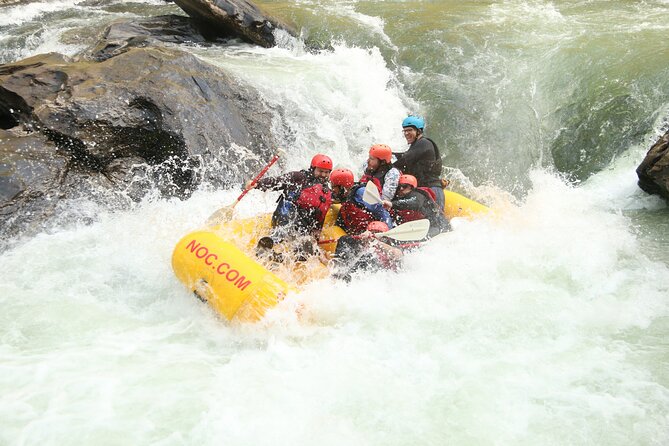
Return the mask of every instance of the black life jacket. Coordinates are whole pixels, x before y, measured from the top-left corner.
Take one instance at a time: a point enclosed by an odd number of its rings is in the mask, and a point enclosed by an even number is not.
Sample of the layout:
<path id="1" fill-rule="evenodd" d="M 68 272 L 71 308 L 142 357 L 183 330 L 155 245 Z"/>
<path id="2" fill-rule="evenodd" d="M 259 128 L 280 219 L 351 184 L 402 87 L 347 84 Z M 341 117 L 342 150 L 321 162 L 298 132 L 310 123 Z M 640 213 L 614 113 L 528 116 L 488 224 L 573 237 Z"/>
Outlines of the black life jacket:
<path id="1" fill-rule="evenodd" d="M 401 210 L 391 209 L 391 214 L 393 218 L 398 225 L 406 222 L 428 218 L 431 224 L 431 227 L 436 226 L 441 228 L 445 222 L 445 218 L 436 204 L 436 194 L 428 187 L 419 187 L 414 190 L 430 200 L 426 203 L 432 209 L 408 210 L 409 209 Z"/>
<path id="2" fill-rule="evenodd" d="M 360 179 L 360 184 L 365 184 L 369 181 L 373 181 L 381 193 L 385 182 L 385 176 L 389 170 L 393 167 L 392 164 L 383 163 L 385 164 L 380 165 L 378 169 L 372 174 L 367 173 L 367 169 L 364 175 Z"/>
<path id="3" fill-rule="evenodd" d="M 421 160 L 415 165 L 416 170 L 415 175 L 419 180 L 420 183 L 422 184 L 431 180 L 436 180 L 440 178 L 442 170 L 442 162 L 439 149 L 436 143 L 430 138 L 424 136 L 422 137 L 433 144 L 435 155 L 435 160 Z"/>

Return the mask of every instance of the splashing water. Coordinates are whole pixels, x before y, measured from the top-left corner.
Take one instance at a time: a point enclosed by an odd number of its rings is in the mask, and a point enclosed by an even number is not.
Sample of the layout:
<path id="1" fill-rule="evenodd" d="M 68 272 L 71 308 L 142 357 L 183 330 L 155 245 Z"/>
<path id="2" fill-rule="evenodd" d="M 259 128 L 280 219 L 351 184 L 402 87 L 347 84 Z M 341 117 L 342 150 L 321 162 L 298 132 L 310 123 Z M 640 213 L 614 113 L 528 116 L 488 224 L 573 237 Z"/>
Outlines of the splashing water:
<path id="1" fill-rule="evenodd" d="M 499 211 L 496 218 L 453 222 L 456 229 L 407 256 L 402 272 L 359 275 L 349 284 L 320 279 L 287 299 L 258 325 L 228 326 L 176 281 L 169 264 L 174 244 L 240 191 L 198 191 L 187 201 L 147 199 L 128 211 L 111 213 L 100 208 L 95 223 L 69 226 L 26 240 L 0 255 L 0 444 L 300 444 L 401 445 L 412 444 L 593 445 L 665 444 L 668 440 L 669 358 L 667 351 L 669 275 L 665 203 L 636 189 L 633 170 L 662 126 L 663 103 L 653 108 L 652 129 L 605 168 L 578 185 L 568 184 L 548 163 L 532 161 L 543 145 L 540 137 L 527 155 L 527 187 L 516 198 L 476 177 L 463 180 L 468 196 L 483 197 Z M 442 120 L 435 104 L 458 87 L 493 79 L 484 73 L 478 80 L 449 73 L 427 98 L 419 86 L 435 74 L 401 58 L 408 45 L 389 16 L 399 8 L 426 6 L 421 2 L 347 2 L 296 2 L 297 12 L 311 8 L 335 16 L 353 17 L 352 38 L 362 40 L 360 27 L 371 26 L 369 48 L 336 41 L 331 52 L 308 52 L 298 44 L 266 49 L 239 44 L 217 49 L 193 48 L 194 54 L 226 69 L 258 89 L 269 106 L 279 108 L 274 129 L 288 153 L 282 169 L 302 168 L 315 151 L 327 151 L 337 163 L 358 172 L 370 144 L 382 141 L 401 151 L 406 146 L 397 124 L 407 112 L 424 107 L 436 111 L 431 122 Z M 509 20 L 538 20 L 562 30 L 574 16 L 547 2 L 504 2 L 491 8 L 501 37 L 518 38 L 517 29 L 502 33 Z M 236 208 L 241 217 L 272 210 L 275 196 L 253 190 Z M 480 129 L 464 126 L 458 135 L 474 146 Z M 457 11 L 461 18 L 480 6 L 470 2 Z M 473 170 L 497 163 L 493 153 Z M 464 75 L 473 73 L 473 67 L 461 65 Z M 419 93 L 420 105 L 406 92 Z M 496 106 L 493 102 L 483 115 L 490 116 Z M 513 109 L 515 116 L 524 116 L 526 109 Z M 464 99 L 472 92 L 455 90 Z M 482 19 L 474 13 L 467 23 Z"/>

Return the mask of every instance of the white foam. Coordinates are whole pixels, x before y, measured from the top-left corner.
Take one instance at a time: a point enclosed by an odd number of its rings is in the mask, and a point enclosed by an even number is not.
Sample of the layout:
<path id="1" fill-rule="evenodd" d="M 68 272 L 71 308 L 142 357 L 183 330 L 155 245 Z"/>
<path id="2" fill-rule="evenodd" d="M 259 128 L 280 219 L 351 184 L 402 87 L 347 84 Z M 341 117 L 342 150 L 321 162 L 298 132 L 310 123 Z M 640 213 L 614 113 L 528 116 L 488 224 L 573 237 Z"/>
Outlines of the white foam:
<path id="1" fill-rule="evenodd" d="M 55 12 L 74 7 L 85 0 L 54 0 L 56 1 L 34 2 L 22 3 L 18 5 L 2 8 L 2 13 L 0 16 L 0 26 L 17 26 L 29 21 L 35 20 L 46 13 Z"/>
<path id="2" fill-rule="evenodd" d="M 650 373 L 654 356 L 633 350 L 638 341 L 657 349 L 645 332 L 668 317 L 669 268 L 644 257 L 623 216 L 600 209 L 586 189 L 570 187 L 546 172 L 533 172 L 533 189 L 522 206 L 497 218 L 461 223 L 456 230 L 408 257 L 403 273 L 362 274 L 349 284 L 324 280 L 313 283 L 271 313 L 263 324 L 229 328 L 176 281 L 169 267 L 171 251 L 178 238 L 198 225 L 217 207 L 230 202 L 240 191 L 198 192 L 189 201 L 148 201 L 132 212 L 102 215 L 98 224 L 35 238 L 0 256 L 1 358 L 0 426 L 4 440 L 63 443 L 67 438 L 106 435 L 123 442 L 132 433 L 134 441 L 214 443 L 225 434 L 226 444 L 333 444 L 344 437 L 349 444 L 435 442 L 446 432 L 455 443 L 516 444 L 523 438 L 556 440 L 555 431 L 569 425 L 568 439 L 589 443 L 601 437 L 614 444 L 628 437 L 630 424 L 644 431 L 634 438 L 655 439 L 661 414 L 653 408 L 669 405 L 669 393 Z M 273 204 L 255 191 L 249 199 L 271 211 Z M 302 318 L 296 317 L 293 298 L 302 305 Z"/>
<path id="3" fill-rule="evenodd" d="M 357 171 L 367 153 L 367 149 L 374 143 L 387 143 L 397 151 L 404 151 L 407 145 L 402 135 L 400 124 L 407 112 L 403 100 L 403 93 L 377 49 L 350 48 L 344 45 L 334 45 L 334 51 L 315 53 L 293 52 L 284 48 L 263 49 L 240 44 L 238 51 L 212 52 L 200 53 L 206 60 L 219 65 L 257 87 L 268 102 L 282 107 L 284 111 L 283 119 L 290 129 L 287 137 L 289 159 L 288 168 L 303 168 L 314 153 L 323 152 L 332 155 L 336 165 L 348 167 Z M 277 129 L 280 137 L 286 129 Z M 263 64 L 257 63 L 262 58 Z"/>

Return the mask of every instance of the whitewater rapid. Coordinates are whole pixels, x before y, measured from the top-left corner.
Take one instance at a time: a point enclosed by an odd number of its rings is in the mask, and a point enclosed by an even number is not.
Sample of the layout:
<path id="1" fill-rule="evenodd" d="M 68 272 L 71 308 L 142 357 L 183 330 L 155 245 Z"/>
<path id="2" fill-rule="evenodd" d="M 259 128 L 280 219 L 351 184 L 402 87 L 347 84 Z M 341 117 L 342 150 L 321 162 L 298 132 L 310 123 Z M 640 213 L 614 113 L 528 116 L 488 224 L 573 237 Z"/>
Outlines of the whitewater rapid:
<path id="1" fill-rule="evenodd" d="M 361 276 L 348 285 L 327 280 L 312 283 L 269 314 L 263 324 L 229 327 L 174 279 L 169 263 L 172 247 L 184 233 L 199 225 L 218 203 L 231 201 L 234 193 L 201 192 L 187 202 L 159 201 L 144 203 L 132 212 L 102 215 L 98 223 L 35 238 L 0 256 L 2 311 L 0 438 L 9 444 L 80 444 L 106 436 L 112 445 L 124 442 L 176 444 L 279 444 L 487 444 L 653 444 L 665 435 L 668 394 L 664 367 L 669 267 L 644 257 L 624 215 L 596 208 L 587 192 L 567 186 L 551 175 L 535 172 L 535 187 L 521 207 L 510 207 L 501 217 L 456 224 L 457 229 L 407 257 L 405 269 L 399 274 L 383 273 Z M 272 204 L 255 193 L 241 212 Z M 299 317 L 295 313 L 297 302 L 303 306 Z"/>
<path id="2" fill-rule="evenodd" d="M 669 357 L 666 340 L 669 329 L 669 266 L 665 203 L 638 190 L 633 170 L 665 123 L 657 118 L 643 141 L 633 143 L 606 168 L 583 182 L 572 182 L 542 161 L 527 171 L 527 189 L 513 195 L 501 185 L 463 175 L 459 168 L 447 171 L 460 191 L 497 209 L 496 217 L 454 222 L 455 230 L 407 256 L 404 269 L 398 274 L 384 272 L 356 277 L 350 284 L 321 279 L 290 296 L 258 325 L 229 326 L 184 288 L 171 271 L 170 259 L 175 243 L 221 206 L 233 202 L 241 189 L 212 190 L 205 185 L 186 201 L 149 197 L 129 210 L 112 212 L 85 200 L 70 203 L 84 218 L 17 244 L 0 255 L 0 445 L 144 444 L 253 445 L 660 445 L 669 442 Z M 293 40 L 270 50 L 237 43 L 223 49 L 190 48 L 196 55 L 227 70 L 259 90 L 269 106 L 282 106 L 273 127 L 287 154 L 269 174 L 303 167 L 317 150 L 330 154 L 337 165 L 359 171 L 369 145 L 379 141 L 403 150 L 400 122 L 407 112 L 426 107 L 407 92 L 407 82 L 418 85 L 434 75 L 389 63 L 387 55 L 404 48 L 384 30 L 393 24 L 369 13 L 360 2 L 304 1 L 301 7 L 363 23 L 385 45 L 366 47 L 335 40 L 331 52 L 309 52 Z M 565 26 L 555 5 L 544 2 L 504 2 L 491 8 L 501 24 L 524 10 L 530 18 Z M 275 196 L 253 191 L 236 207 L 239 217 L 273 210 Z M 464 99 L 474 93 L 456 88 L 477 83 L 466 77 L 441 83 L 431 100 L 450 94 L 443 85 L 455 88 Z M 48 39 L 19 48 L 22 56 L 56 43 Z M 480 129 L 464 128 L 457 138 L 478 139 Z M 546 149 L 538 139 L 527 155 L 531 159 Z M 648 113 L 662 115 L 666 103 Z M 115 15 L 104 9 L 103 22 Z M 495 103 L 484 115 L 494 116 Z M 24 21 L 41 20 L 37 13 Z M 490 157 L 480 165 L 496 164 Z"/>

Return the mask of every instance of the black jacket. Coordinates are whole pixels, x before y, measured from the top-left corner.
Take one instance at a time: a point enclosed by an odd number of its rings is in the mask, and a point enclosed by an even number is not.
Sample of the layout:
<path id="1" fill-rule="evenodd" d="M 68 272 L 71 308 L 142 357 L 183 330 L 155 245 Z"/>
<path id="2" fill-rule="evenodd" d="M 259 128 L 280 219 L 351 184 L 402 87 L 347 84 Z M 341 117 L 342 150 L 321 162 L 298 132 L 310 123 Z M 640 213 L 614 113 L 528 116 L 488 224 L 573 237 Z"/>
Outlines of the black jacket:
<path id="1" fill-rule="evenodd" d="M 423 191 L 419 189 L 415 189 L 402 198 L 397 197 L 392 200 L 392 209 L 398 213 L 393 216 L 401 216 L 401 211 L 413 211 L 421 214 L 430 221 L 430 228 L 428 233 L 428 237 L 433 237 L 442 232 L 450 231 L 450 224 L 435 202 Z M 398 224 L 404 223 L 401 218 L 395 222 Z"/>
<path id="2" fill-rule="evenodd" d="M 398 160 L 392 165 L 406 174 L 416 176 L 419 186 L 432 187 L 441 187 L 441 183 L 440 179 L 442 167 L 442 163 L 439 151 L 435 143 L 430 139 L 426 137 L 422 137 L 412 143 L 406 152 L 398 153 L 394 153 Z"/>

